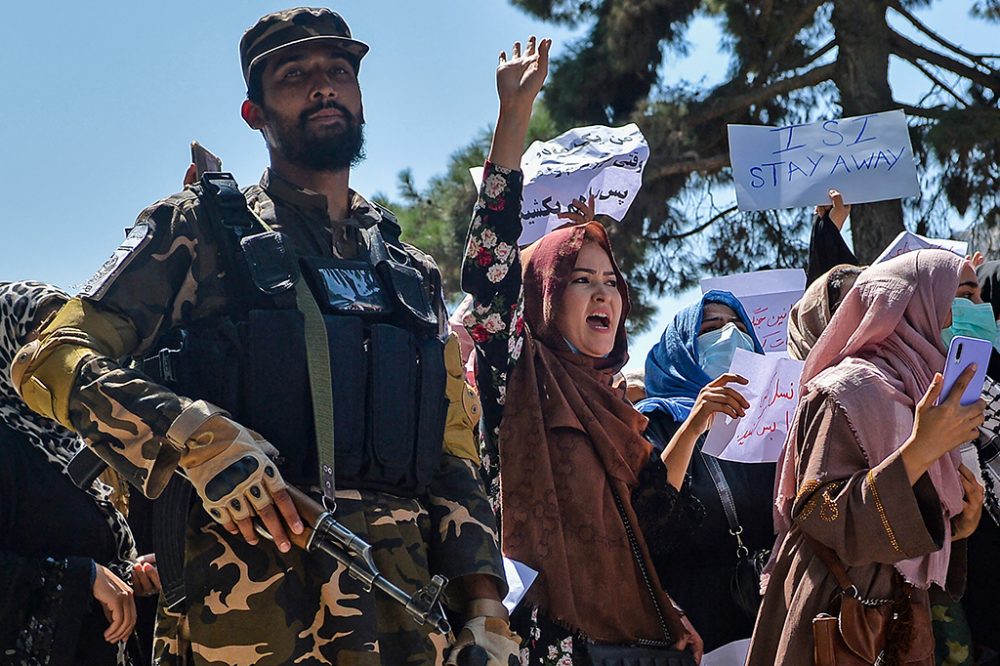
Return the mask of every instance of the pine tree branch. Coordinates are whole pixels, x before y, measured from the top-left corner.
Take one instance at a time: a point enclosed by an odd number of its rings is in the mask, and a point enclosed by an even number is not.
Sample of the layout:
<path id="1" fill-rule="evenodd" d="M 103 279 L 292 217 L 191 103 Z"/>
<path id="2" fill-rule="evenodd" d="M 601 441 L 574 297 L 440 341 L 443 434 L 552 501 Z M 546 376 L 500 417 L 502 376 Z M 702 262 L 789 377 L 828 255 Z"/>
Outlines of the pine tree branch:
<path id="1" fill-rule="evenodd" d="M 706 106 L 694 114 L 699 124 L 724 116 L 732 112 L 792 91 L 806 87 L 814 86 L 833 77 L 835 66 L 834 62 L 814 68 L 798 75 L 779 80 L 767 86 L 713 101 L 706 100 Z"/>
<path id="2" fill-rule="evenodd" d="M 890 29 L 890 50 L 896 55 L 910 62 L 917 60 L 923 60 L 959 75 L 994 91 L 1000 93 L 1000 74 L 992 69 L 989 74 L 911 41 L 898 33 Z"/>
<path id="3" fill-rule="evenodd" d="M 650 240 L 657 243 L 669 241 L 680 240 L 701 233 L 717 222 L 734 212 L 738 211 L 738 206 L 734 205 L 722 211 L 715 215 L 707 221 L 690 230 L 674 234 L 660 234 Z"/>
<path id="4" fill-rule="evenodd" d="M 764 80 L 771 72 L 778 61 L 784 54 L 792 43 L 795 37 L 804 26 L 808 24 L 820 7 L 827 0 L 812 0 L 795 18 L 791 23 L 788 30 L 785 35 L 772 52 L 771 55 L 761 68 L 761 74 L 759 79 Z"/>
<path id="5" fill-rule="evenodd" d="M 893 105 L 904 111 L 907 116 L 914 116 L 937 120 L 943 119 L 948 115 L 950 110 L 945 107 L 939 106 L 930 108 L 912 105 L 900 102 L 894 100 Z"/>
<path id="6" fill-rule="evenodd" d="M 963 98 L 927 68 L 918 60 L 908 62 L 917 69 L 927 78 L 933 83 L 948 93 L 963 106 L 968 107 L 970 103 Z"/>
<path id="7" fill-rule="evenodd" d="M 953 52 L 971 61 L 984 66 L 989 67 L 985 60 L 997 56 L 973 54 L 950 42 L 936 33 L 918 19 L 911 13 L 903 7 L 899 0 L 890 0 L 888 4 L 893 9 L 905 18 L 922 33 L 940 45 Z"/>
<path id="8" fill-rule="evenodd" d="M 795 64 L 794 69 L 800 69 L 809 66 L 832 50 L 837 47 L 837 43 L 835 39 L 831 39 L 813 53 L 807 56 L 799 63 Z"/>
<path id="9" fill-rule="evenodd" d="M 724 167 L 729 166 L 729 154 L 720 154 L 711 157 L 672 163 L 667 164 L 646 172 L 646 178 L 657 179 L 669 176 L 687 174 L 698 172 L 702 173 L 715 171 Z"/>

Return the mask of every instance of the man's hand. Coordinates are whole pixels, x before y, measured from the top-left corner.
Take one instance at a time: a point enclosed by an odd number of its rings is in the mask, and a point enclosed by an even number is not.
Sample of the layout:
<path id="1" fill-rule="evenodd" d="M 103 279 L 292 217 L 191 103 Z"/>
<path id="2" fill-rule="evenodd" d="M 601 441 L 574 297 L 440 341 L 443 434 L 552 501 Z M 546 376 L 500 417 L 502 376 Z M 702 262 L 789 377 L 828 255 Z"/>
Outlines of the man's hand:
<path id="1" fill-rule="evenodd" d="M 831 205 L 816 206 L 814 210 L 816 215 L 822 216 L 829 212 L 829 217 L 838 230 L 842 230 L 851 210 L 851 204 L 844 204 L 842 195 L 837 189 L 831 189 L 828 194 L 831 200 Z"/>
<path id="2" fill-rule="evenodd" d="M 206 511 L 231 534 L 241 534 L 253 546 L 259 539 L 252 522 L 254 515 L 258 516 L 281 552 L 288 552 L 292 546 L 285 530 L 285 524 L 297 535 L 303 532 L 303 523 L 275 464 L 268 458 L 267 451 L 275 450 L 252 432 L 229 419 L 217 408 L 201 400 L 188 407 L 172 424 L 166 436 L 174 443 L 182 442 L 185 449 L 180 462 L 202 500 Z"/>
<path id="3" fill-rule="evenodd" d="M 95 563 L 96 574 L 92 589 L 93 597 L 101 606 L 109 625 L 103 635 L 105 640 L 112 644 L 120 642 L 128 638 L 134 628 L 136 620 L 136 611 L 132 589 L 108 568 Z"/>
<path id="4" fill-rule="evenodd" d="M 132 581 L 134 593 L 139 596 L 152 596 L 163 590 L 156 565 L 156 557 L 154 553 L 150 553 L 139 556 L 133 565 L 132 572 Z"/>
<path id="5" fill-rule="evenodd" d="M 468 621 L 460 632 L 446 662 L 446 666 L 516 666 L 520 664 L 519 655 L 520 637 L 510 630 L 508 621 L 498 617 L 475 617 Z"/>

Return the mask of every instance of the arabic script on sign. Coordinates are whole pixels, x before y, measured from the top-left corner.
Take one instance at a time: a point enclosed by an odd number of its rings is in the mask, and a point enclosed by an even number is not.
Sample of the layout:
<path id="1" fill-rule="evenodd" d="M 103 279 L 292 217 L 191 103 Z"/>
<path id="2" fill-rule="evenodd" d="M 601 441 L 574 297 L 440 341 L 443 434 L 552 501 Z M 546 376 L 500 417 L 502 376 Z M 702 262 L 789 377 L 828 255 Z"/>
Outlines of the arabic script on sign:
<path id="1" fill-rule="evenodd" d="M 704 452 L 722 459 L 747 463 L 776 462 L 792 425 L 800 393 L 799 380 L 803 365 L 801 361 L 775 356 L 762 356 L 738 348 L 729 371 L 746 377 L 750 382 L 745 386 L 733 385 L 747 400 L 750 406 L 743 418 L 733 419 L 717 414 L 703 446 Z"/>
<path id="2" fill-rule="evenodd" d="M 805 286 L 805 273 L 800 269 L 777 269 L 701 280 L 700 284 L 703 293 L 713 289 L 728 291 L 738 298 L 750 317 L 754 330 L 766 353 L 787 354 L 787 324 L 791 309 L 802 296 Z"/>
<path id="3" fill-rule="evenodd" d="M 621 222 L 642 185 L 642 174 L 649 156 L 648 144 L 637 126 L 630 124 L 619 128 L 592 126 L 573 129 L 549 141 L 532 143 L 522 158 L 521 167 L 524 178 L 521 215 L 523 230 L 518 245 L 528 245 L 552 230 L 566 224 L 567 220 L 558 217 L 559 213 L 573 210 L 569 203 L 594 195 L 596 212 Z M 478 187 L 482 178 L 482 167 L 470 170 Z"/>

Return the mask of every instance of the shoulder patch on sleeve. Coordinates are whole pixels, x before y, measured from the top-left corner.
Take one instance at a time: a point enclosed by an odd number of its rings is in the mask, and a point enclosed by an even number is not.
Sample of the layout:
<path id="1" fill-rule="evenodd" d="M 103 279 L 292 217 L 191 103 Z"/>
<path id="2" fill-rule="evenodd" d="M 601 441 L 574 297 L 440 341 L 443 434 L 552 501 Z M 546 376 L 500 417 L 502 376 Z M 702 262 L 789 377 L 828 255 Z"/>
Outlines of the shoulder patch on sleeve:
<path id="1" fill-rule="evenodd" d="M 148 243 L 152 237 L 149 224 L 144 221 L 140 221 L 131 229 L 122 243 L 95 273 L 83 285 L 77 295 L 94 300 L 98 300 L 102 298 L 116 277 L 121 274 L 134 258 Z"/>

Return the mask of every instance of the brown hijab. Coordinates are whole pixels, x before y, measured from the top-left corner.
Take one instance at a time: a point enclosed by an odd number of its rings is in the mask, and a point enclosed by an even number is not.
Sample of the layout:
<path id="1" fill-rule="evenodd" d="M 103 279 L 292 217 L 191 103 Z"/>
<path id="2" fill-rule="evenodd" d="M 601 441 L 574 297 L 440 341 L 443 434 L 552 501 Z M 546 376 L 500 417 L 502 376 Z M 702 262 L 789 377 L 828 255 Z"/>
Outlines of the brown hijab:
<path id="1" fill-rule="evenodd" d="M 624 391 L 612 389 L 613 376 L 627 361 L 627 341 L 624 324 L 629 308 L 628 288 L 615 263 L 605 230 L 597 222 L 553 231 L 524 252 L 524 301 L 526 329 L 524 347 L 508 385 L 499 443 L 504 553 L 540 571 L 539 577 L 528 593 L 528 600 L 542 608 L 555 622 L 601 642 L 632 643 L 642 639 L 666 641 L 653 599 L 636 563 L 615 498 L 616 493 L 633 528 L 655 598 L 669 628 L 671 643 L 685 634 L 678 617 L 657 578 L 630 502 L 640 471 L 648 462 L 652 446 L 641 436 L 647 422 L 624 398 Z M 555 325 L 555 314 L 583 243 L 596 242 L 610 255 L 623 305 L 614 348 L 607 358 L 597 359 L 573 352 Z"/>
<path id="2" fill-rule="evenodd" d="M 798 302 L 793 306 L 788 321 L 788 353 L 791 358 L 804 361 L 826 328 L 832 316 L 864 268 L 848 264 L 841 264 L 834 267 L 811 283 Z"/>

